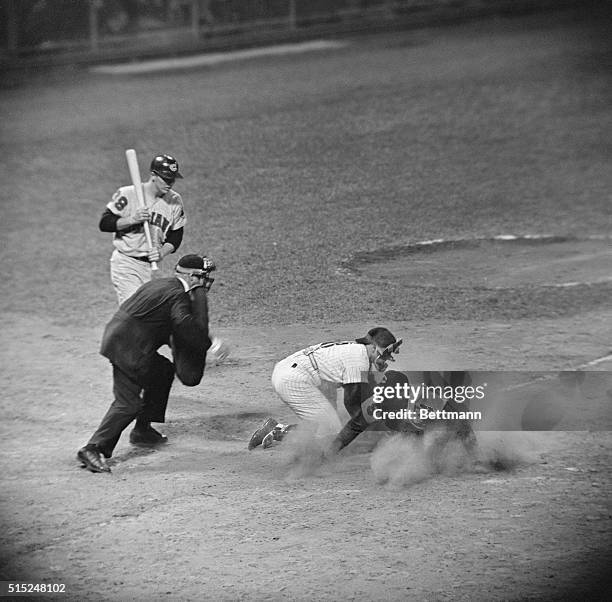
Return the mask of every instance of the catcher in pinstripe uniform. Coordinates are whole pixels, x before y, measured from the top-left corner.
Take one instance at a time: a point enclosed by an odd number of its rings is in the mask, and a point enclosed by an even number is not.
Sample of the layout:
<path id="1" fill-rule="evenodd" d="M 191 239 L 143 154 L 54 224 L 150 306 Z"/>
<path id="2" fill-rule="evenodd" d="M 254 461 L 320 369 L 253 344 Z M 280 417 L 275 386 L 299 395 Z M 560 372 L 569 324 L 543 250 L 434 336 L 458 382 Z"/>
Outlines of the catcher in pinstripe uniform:
<path id="1" fill-rule="evenodd" d="M 361 403 L 372 394 L 374 372 L 382 373 L 387 367 L 387 362 L 393 360 L 393 354 L 397 352 L 403 340 L 397 339 L 387 328 L 377 327 L 370 329 L 366 336 L 352 341 L 339 341 L 317 344 L 298 351 L 277 363 L 272 374 L 272 384 L 275 391 L 302 421 L 313 429 L 315 437 L 322 438 L 344 432 L 336 408 L 336 395 L 339 388 L 343 388 L 345 408 L 351 417 L 350 424 L 363 422 Z M 281 424 L 269 417 L 252 435 L 248 445 L 250 450 L 260 445 L 267 448 L 276 440 L 281 440 L 287 432 L 296 426 Z"/>

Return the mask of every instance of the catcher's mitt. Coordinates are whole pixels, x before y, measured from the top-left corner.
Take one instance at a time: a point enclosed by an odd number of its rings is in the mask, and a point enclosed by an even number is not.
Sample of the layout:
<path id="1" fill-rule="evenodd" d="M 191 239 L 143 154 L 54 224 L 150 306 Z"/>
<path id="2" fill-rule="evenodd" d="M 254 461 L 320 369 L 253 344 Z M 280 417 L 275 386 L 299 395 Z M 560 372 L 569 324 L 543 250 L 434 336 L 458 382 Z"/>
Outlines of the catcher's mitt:
<path id="1" fill-rule="evenodd" d="M 395 432 L 408 433 L 415 433 L 419 434 L 423 432 L 425 428 L 425 423 L 417 417 L 419 408 L 418 404 L 410 404 L 405 398 L 386 395 L 381 408 L 386 412 L 395 412 L 396 414 L 404 410 L 412 409 L 417 413 L 412 418 L 407 412 L 404 418 L 393 418 L 385 417 L 384 422 L 386 427 Z M 410 384 L 408 377 L 405 373 L 399 371 L 389 370 L 385 372 L 384 386 L 395 388 L 398 384 L 401 386 Z"/>

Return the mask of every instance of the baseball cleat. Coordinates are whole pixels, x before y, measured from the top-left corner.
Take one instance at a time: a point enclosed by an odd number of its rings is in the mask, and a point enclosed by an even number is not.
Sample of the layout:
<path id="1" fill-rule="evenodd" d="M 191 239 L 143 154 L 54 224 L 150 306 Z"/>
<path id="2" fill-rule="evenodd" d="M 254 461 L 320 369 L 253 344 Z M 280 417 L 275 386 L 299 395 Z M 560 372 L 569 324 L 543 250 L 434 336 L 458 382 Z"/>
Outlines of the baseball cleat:
<path id="1" fill-rule="evenodd" d="M 260 445 L 263 441 L 266 436 L 273 433 L 279 423 L 273 418 L 267 418 L 263 423 L 253 434 L 250 439 L 248 446 L 248 449 L 251 450 Z"/>
<path id="2" fill-rule="evenodd" d="M 77 452 L 77 457 L 81 462 L 83 467 L 86 468 L 92 472 L 111 472 L 111 470 L 102 454 L 94 448 L 88 447 L 83 447 Z"/>
<path id="3" fill-rule="evenodd" d="M 280 424 L 279 422 L 273 432 L 274 440 L 278 441 L 282 441 L 287 433 L 297 427 L 297 424 Z"/>
<path id="4" fill-rule="evenodd" d="M 282 441 L 288 432 L 293 429 L 298 425 L 294 424 L 284 424 L 278 423 L 272 432 L 267 434 L 262 441 L 262 447 L 265 449 L 271 446 L 274 441 Z"/>
<path id="5" fill-rule="evenodd" d="M 274 429 L 274 430 L 268 433 L 263 439 L 261 444 L 264 450 L 265 449 L 266 449 L 272 445 L 275 439 L 275 433 L 276 429 Z"/>

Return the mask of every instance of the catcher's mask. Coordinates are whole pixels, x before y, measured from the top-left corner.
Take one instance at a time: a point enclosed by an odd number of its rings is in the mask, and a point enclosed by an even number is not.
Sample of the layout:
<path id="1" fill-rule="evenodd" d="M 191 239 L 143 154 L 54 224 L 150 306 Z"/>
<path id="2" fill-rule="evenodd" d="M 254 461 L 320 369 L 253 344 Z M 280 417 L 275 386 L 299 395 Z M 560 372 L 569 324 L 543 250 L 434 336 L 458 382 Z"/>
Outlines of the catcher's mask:
<path id="1" fill-rule="evenodd" d="M 182 257 L 176 265 L 175 271 L 180 274 L 193 275 L 203 280 L 203 286 L 208 290 L 210 289 L 215 279 L 211 275 L 216 269 L 216 265 L 212 260 L 205 256 L 191 254 Z"/>
<path id="2" fill-rule="evenodd" d="M 392 343 L 383 349 L 377 345 L 376 347 L 380 358 L 384 361 L 395 361 L 393 354 L 399 354 L 399 348 L 403 341 L 402 339 L 398 339 L 395 343 Z"/>
<path id="3" fill-rule="evenodd" d="M 372 343 L 375 347 L 377 352 L 377 356 L 375 360 L 375 364 L 380 371 L 385 371 L 388 361 L 394 361 L 393 354 L 399 353 L 399 348 L 402 343 L 402 339 L 396 339 L 394 335 L 387 329 L 383 327 L 377 327 L 369 330 L 366 336 L 361 338 L 356 339 L 356 342 L 367 345 Z"/>

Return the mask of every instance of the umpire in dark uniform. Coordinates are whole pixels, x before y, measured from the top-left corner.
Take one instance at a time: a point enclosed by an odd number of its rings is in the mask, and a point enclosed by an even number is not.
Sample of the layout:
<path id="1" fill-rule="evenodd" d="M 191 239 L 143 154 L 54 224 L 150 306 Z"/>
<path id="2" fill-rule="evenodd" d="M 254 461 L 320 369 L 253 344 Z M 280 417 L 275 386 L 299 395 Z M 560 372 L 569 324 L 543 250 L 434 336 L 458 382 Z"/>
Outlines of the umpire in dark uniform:
<path id="1" fill-rule="evenodd" d="M 104 458 L 110 458 L 124 429 L 135 419 L 135 425 L 130 434 L 130 443 L 152 445 L 166 442 L 167 438 L 152 427 L 151 422 L 164 422 L 167 403 L 175 373 L 186 386 L 198 385 L 203 375 L 207 351 L 211 344 L 209 339 L 207 293 L 214 279 L 210 276 L 216 265 L 206 257 L 191 254 L 182 257 L 177 264 L 174 276 L 155 279 L 142 285 L 132 296 L 123 303 L 105 328 L 100 353 L 112 363 L 114 400 L 99 426 L 87 444 L 78 451 L 77 457 L 85 467 L 94 472 L 111 472 Z M 165 344 L 171 345 L 173 354 L 173 363 L 156 351 Z"/>

